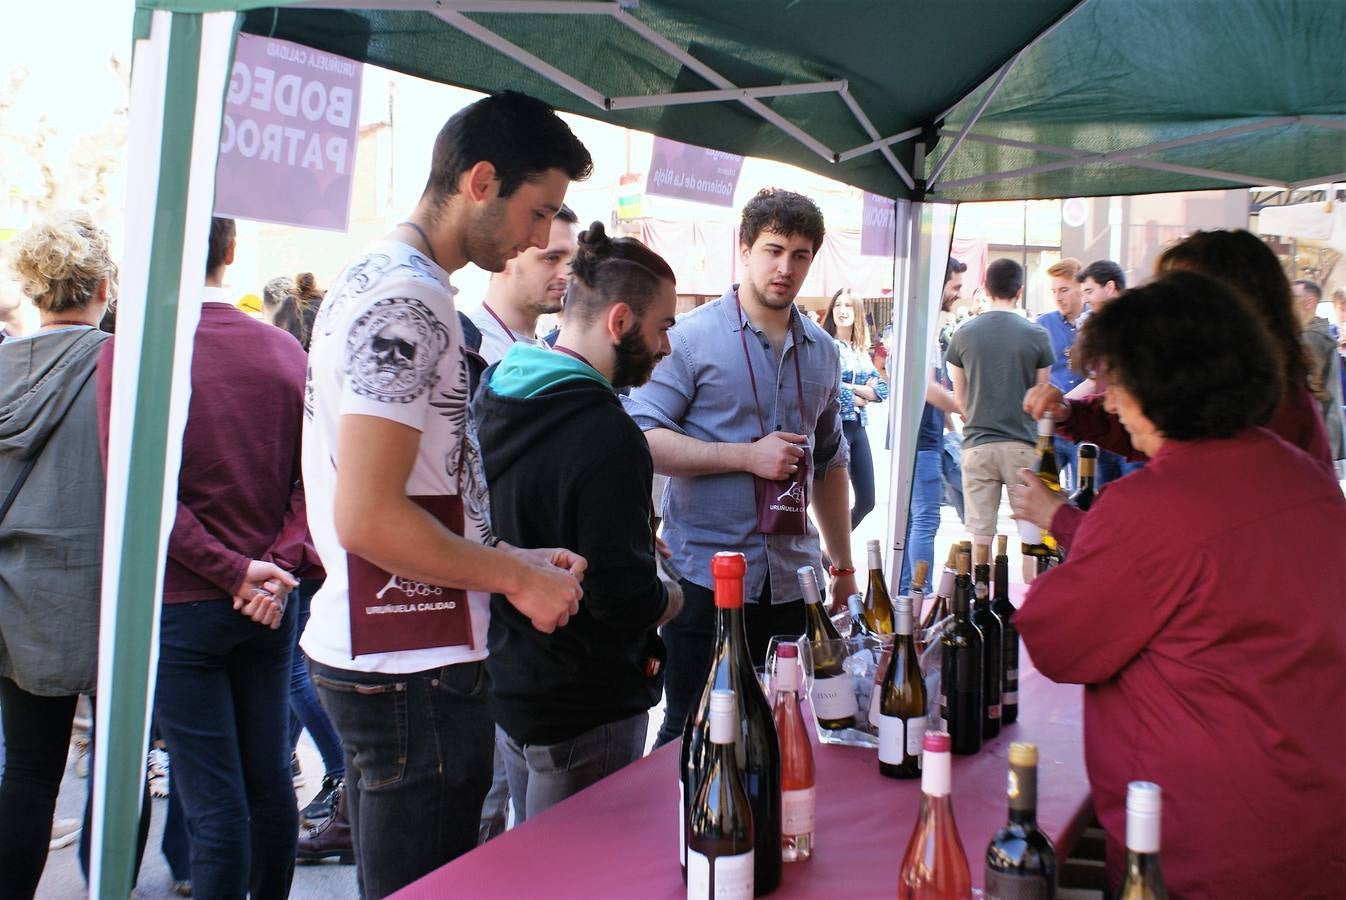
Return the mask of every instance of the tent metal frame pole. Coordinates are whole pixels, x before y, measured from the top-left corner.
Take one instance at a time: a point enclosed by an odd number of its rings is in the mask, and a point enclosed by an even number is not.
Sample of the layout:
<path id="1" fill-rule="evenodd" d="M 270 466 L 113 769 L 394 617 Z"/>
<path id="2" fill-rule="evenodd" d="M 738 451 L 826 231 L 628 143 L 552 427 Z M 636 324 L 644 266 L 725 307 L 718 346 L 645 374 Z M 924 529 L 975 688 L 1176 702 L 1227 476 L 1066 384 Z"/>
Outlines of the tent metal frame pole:
<path id="1" fill-rule="evenodd" d="M 607 98 L 606 107 L 613 110 L 645 108 L 653 106 L 668 106 L 757 99 L 781 96 L 791 96 L 845 91 L 847 83 L 844 79 L 834 81 L 749 88 L 733 88 L 727 89 L 613 97 Z"/>
<path id="2" fill-rule="evenodd" d="M 161 599 L 168 539 L 176 515 L 177 477 L 191 391 L 191 364 L 207 255 L 204 238 L 211 218 L 221 123 L 239 14 L 233 11 L 178 13 L 161 10 L 145 13 L 148 27 L 138 32 L 131 81 L 128 195 L 155 199 L 127 205 L 127 247 L 122 272 L 123 293 L 113 371 L 104 520 L 97 719 L 99 751 L 94 760 L 89 894 L 101 900 L 122 899 L 131 893 L 151 704 L 155 689 Z"/>
<path id="3" fill-rule="evenodd" d="M 605 109 L 607 97 L 580 81 L 459 12 L 441 9 L 431 9 L 432 14 L 444 22 L 523 66 L 599 109 Z"/>
<path id="4" fill-rule="evenodd" d="M 735 89 L 733 82 L 625 10 L 614 5 L 610 13 L 614 19 L 707 81 L 722 89 Z M 835 162 L 836 152 L 755 98 L 740 98 L 739 102 L 773 125 L 829 162 Z"/>
<path id="5" fill-rule="evenodd" d="M 1004 64 L 996 75 L 988 90 L 977 106 L 968 120 L 957 133 L 951 145 L 934 167 L 927 181 L 927 190 L 935 190 L 940 178 L 951 159 L 974 127 L 980 120 L 985 111 L 1012 70 L 1026 51 L 1022 50 Z"/>
<path id="6" fill-rule="evenodd" d="M 837 162 L 845 162 L 849 160 L 866 154 L 884 146 L 892 146 L 906 141 L 921 134 L 925 129 L 921 127 L 916 127 L 856 147 L 838 154 Z"/>
<path id="7" fill-rule="evenodd" d="M 841 91 L 841 97 L 854 116 L 868 135 L 875 140 L 879 140 L 879 134 L 872 122 L 859 105 L 847 88 Z M 910 191 L 915 189 L 915 182 L 912 176 L 892 152 L 889 146 L 881 144 L 877 149 Z M 841 161 L 838 154 L 837 161 Z"/>

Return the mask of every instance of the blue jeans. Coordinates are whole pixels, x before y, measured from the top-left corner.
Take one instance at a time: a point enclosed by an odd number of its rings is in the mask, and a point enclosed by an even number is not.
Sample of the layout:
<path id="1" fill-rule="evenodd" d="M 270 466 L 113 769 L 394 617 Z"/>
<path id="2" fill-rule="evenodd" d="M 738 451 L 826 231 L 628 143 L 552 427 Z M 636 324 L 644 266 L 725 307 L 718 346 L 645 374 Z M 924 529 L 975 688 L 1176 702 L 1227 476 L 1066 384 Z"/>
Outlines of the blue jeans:
<path id="1" fill-rule="evenodd" d="M 965 521 L 965 513 L 961 464 L 962 434 L 950 431 L 944 435 L 940 461 L 943 486 L 943 502 L 954 509 L 960 521 Z"/>
<path id="2" fill-rule="evenodd" d="M 1121 455 L 1100 449 L 1099 457 L 1096 468 L 1095 489 L 1101 489 L 1104 485 L 1141 468 L 1146 464 L 1144 460 L 1129 462 Z"/>
<path id="3" fill-rule="evenodd" d="M 306 579 L 301 580 L 299 588 L 292 596 L 292 601 L 297 603 L 298 622 L 295 634 L 289 693 L 289 701 L 291 712 L 290 741 L 292 751 L 302 733 L 307 728 L 319 751 L 327 777 L 341 778 L 344 774 L 344 759 L 339 736 L 322 706 L 312 684 L 307 659 L 297 644 L 309 619 L 311 599 L 322 584 L 322 579 Z"/>
<path id="4" fill-rule="evenodd" d="M 907 594 L 915 561 L 926 560 L 931 564 L 930 574 L 935 572 L 933 559 L 935 538 L 940 523 L 943 488 L 943 478 L 941 458 L 944 454 L 941 449 L 917 450 L 913 479 L 904 557 L 898 594 Z"/>
<path id="5" fill-rule="evenodd" d="M 1053 436 L 1054 450 L 1059 471 L 1061 487 L 1068 497 L 1073 492 L 1076 484 L 1075 474 L 1077 470 L 1077 444 L 1059 436 Z"/>
<path id="6" fill-rule="evenodd" d="M 849 475 L 854 494 L 855 504 L 851 511 L 851 527 L 853 531 L 875 506 L 875 478 L 871 447 L 865 427 L 858 419 L 842 421 L 843 433 L 849 447 Z"/>
<path id="7" fill-rule="evenodd" d="M 370 900 L 386 897 L 477 846 L 482 803 L 491 784 L 494 730 L 486 705 L 487 676 L 483 662 L 464 663 L 413 673 L 371 673 L 340 669 L 312 661 L 312 678 L 342 739 L 346 768 L 346 797 L 361 896 Z"/>
<path id="8" fill-rule="evenodd" d="M 290 771 L 288 686 L 298 606 L 290 604 L 277 630 L 256 624 L 233 609 L 228 598 L 164 605 L 161 616 L 160 652 L 155 702 L 156 722 L 172 756 L 172 790 L 181 801 L 191 845 L 191 877 L 196 898 L 286 898 L 293 875 L 299 821 Z"/>
<path id="9" fill-rule="evenodd" d="M 648 730 L 649 714 L 645 712 L 626 719 L 597 726 L 570 739 L 552 744 L 521 744 L 497 726 L 496 731 L 497 748 L 504 760 L 517 823 L 521 823 L 637 760 L 643 755 Z"/>

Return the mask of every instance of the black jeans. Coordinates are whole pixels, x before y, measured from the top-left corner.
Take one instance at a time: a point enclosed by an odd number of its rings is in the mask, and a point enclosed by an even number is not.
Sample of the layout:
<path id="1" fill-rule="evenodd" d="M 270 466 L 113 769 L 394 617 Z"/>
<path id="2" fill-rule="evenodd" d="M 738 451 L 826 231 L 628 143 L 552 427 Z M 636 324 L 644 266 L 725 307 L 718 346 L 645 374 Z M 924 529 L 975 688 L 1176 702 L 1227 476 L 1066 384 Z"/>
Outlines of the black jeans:
<path id="1" fill-rule="evenodd" d="M 408 674 L 379 674 L 340 669 L 311 661 L 312 680 L 342 739 L 346 769 L 346 798 L 362 898 L 380 900 L 477 846 L 482 804 L 492 782 L 494 727 L 486 708 L 487 675 L 483 662 L 466 663 Z"/>
<path id="2" fill-rule="evenodd" d="M 715 620 L 714 591 L 685 580 L 680 581 L 684 594 L 684 605 L 677 617 L 662 628 L 661 635 L 667 647 L 667 659 L 665 669 L 665 716 L 656 739 L 656 747 L 682 737 L 685 721 L 709 674 L 713 647 Z M 767 579 L 758 601 L 744 604 L 744 617 L 749 652 L 755 666 L 764 666 L 769 639 L 776 635 L 801 635 L 805 628 L 805 604 L 802 599 L 774 604 L 770 602 L 770 583 Z"/>
<path id="3" fill-rule="evenodd" d="M 254 623 L 232 608 L 231 600 L 221 599 L 165 605 L 161 615 L 160 653 L 156 691 L 156 721 L 171 755 L 172 791 L 181 801 L 190 838 L 193 893 L 196 898 L 241 898 L 250 894 L 256 900 L 287 898 L 292 880 L 298 832 L 298 814 L 290 772 L 289 717 L 289 676 L 297 604 L 291 602 L 277 630 Z"/>
<path id="4" fill-rule="evenodd" d="M 0 678 L 0 713 L 3 717 L 6 756 L 0 788 L 0 898 L 31 898 L 35 893 L 47 860 L 53 816 L 62 779 L 65 770 L 77 695 L 49 697 L 29 694 L 8 678 Z"/>
<path id="5" fill-rule="evenodd" d="M 843 434 L 850 449 L 849 475 L 854 494 L 855 504 L 851 512 L 851 527 L 853 531 L 867 515 L 874 509 L 876 500 L 874 468 L 871 447 L 865 427 L 857 420 L 843 420 Z"/>

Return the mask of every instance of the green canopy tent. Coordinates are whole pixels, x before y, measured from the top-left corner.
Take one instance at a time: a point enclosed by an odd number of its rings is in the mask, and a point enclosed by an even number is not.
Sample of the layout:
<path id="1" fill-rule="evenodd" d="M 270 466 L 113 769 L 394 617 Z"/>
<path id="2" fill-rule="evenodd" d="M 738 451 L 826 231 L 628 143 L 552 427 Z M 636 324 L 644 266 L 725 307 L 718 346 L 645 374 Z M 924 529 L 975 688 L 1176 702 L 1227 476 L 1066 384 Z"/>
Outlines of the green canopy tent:
<path id="1" fill-rule="evenodd" d="M 1346 0 L 962 0 L 958 2 L 803 0 L 713 3 L 673 0 L 137 0 L 127 223 L 108 491 L 100 693 L 93 888 L 98 897 L 128 896 L 157 632 L 158 598 L 186 413 L 196 303 L 177 303 L 199 291 L 225 87 L 237 31 L 279 37 L 399 71 L 479 90 L 519 88 L 569 111 L 702 146 L 785 161 L 893 199 L 897 215 L 898 444 L 893 465 L 892 565 L 899 565 L 933 299 L 939 295 L 954 203 L 973 200 L 1104 195 L 1243 186 L 1299 186 L 1346 179 Z"/>

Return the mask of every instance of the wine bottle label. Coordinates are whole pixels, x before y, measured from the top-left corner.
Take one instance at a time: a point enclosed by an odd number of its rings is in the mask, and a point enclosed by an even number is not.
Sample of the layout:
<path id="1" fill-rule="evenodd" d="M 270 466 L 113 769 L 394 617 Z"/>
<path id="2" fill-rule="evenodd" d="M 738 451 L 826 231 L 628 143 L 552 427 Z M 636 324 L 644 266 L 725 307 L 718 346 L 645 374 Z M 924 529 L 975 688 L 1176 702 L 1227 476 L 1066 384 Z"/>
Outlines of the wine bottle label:
<path id="1" fill-rule="evenodd" d="M 986 717 L 991 720 L 999 720 L 1001 717 L 1001 704 L 997 703 L 993 704 L 988 704 L 986 710 Z"/>
<path id="2" fill-rule="evenodd" d="M 815 831 L 816 787 L 811 787 L 806 789 L 782 791 L 782 834 L 787 838 L 810 835 Z"/>
<path id="3" fill-rule="evenodd" d="M 1018 521 L 1018 527 L 1022 544 L 1030 545 L 1041 545 L 1044 541 L 1045 531 L 1032 523 L 1022 519 Z"/>
<path id="4" fill-rule="evenodd" d="M 994 871 L 988 867 L 985 872 L 985 897 L 989 900 L 1048 900 L 1053 894 L 1050 888 L 1050 882 L 1044 875 L 1036 874 Z"/>
<path id="5" fill-rule="evenodd" d="M 1006 691 L 1002 693 L 1002 702 L 1001 706 L 1008 705 L 1017 705 L 1018 701 L 1018 692 L 1017 691 Z"/>
<path id="6" fill-rule="evenodd" d="M 851 679 L 848 675 L 827 677 L 815 677 L 810 695 L 815 714 L 819 719 L 830 720 L 837 720 L 855 716 L 857 709 L 857 702 Z"/>
<path id="7" fill-rule="evenodd" d="M 713 862 L 709 858 L 693 849 L 689 849 L 687 867 L 688 900 L 752 900 L 754 888 L 753 850 L 737 855 L 724 855 L 716 857 Z"/>
<path id="8" fill-rule="evenodd" d="M 1012 681 L 1017 681 L 1019 673 L 1017 666 L 1005 669 L 1005 677 L 1007 681 L 1014 680 Z"/>
<path id="9" fill-rule="evenodd" d="M 879 734 L 878 754 L 880 761 L 888 764 L 901 765 L 907 756 L 921 757 L 924 737 L 927 726 L 927 718 L 923 716 L 906 719 L 898 717 L 880 715 L 878 724 Z"/>

